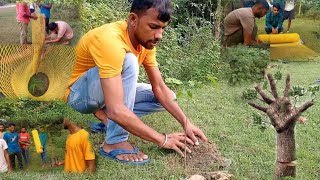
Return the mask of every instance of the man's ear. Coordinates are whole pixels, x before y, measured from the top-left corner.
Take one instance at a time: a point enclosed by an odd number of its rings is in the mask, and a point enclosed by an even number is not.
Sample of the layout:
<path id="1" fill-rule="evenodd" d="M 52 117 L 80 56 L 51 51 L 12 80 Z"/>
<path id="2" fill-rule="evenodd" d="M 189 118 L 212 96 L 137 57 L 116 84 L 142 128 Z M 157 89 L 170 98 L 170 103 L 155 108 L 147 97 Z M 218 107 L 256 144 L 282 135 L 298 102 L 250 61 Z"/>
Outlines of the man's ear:
<path id="1" fill-rule="evenodd" d="M 138 15 L 135 13 L 130 13 L 129 18 L 129 22 L 132 27 L 136 27 L 138 22 Z"/>

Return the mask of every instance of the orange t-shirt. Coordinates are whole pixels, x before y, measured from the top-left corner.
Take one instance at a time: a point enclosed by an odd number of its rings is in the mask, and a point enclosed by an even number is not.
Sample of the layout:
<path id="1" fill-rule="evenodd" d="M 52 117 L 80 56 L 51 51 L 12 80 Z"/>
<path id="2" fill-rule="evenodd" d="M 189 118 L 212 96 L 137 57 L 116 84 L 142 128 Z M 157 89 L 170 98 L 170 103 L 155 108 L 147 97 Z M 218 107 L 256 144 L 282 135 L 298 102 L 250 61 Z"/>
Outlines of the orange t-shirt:
<path id="1" fill-rule="evenodd" d="M 30 135 L 27 133 L 20 133 L 19 136 L 19 140 L 22 141 L 26 142 L 30 142 Z M 21 144 L 21 148 L 28 148 L 28 145 L 24 144 Z"/>
<path id="2" fill-rule="evenodd" d="M 86 160 L 94 160 L 95 158 L 95 154 L 92 148 L 92 145 L 89 139 L 89 133 L 83 129 L 81 129 L 81 130 L 73 134 L 69 134 L 66 143 L 65 161 L 64 170 L 66 172 L 75 172 L 82 173 L 86 171 Z"/>
<path id="3" fill-rule="evenodd" d="M 130 52 L 136 55 L 138 59 L 140 65 L 142 64 L 148 66 L 158 66 L 156 59 L 156 49 L 149 50 L 140 45 L 135 49 L 132 44 L 129 37 L 127 29 L 127 21 L 117 21 L 119 22 L 110 23 L 94 29 L 85 34 L 80 40 L 76 48 L 76 54 L 77 58 L 71 78 L 68 84 L 68 89 L 65 95 L 64 100 L 66 100 L 70 92 L 70 88 L 75 81 L 79 78 L 87 71 L 91 68 L 98 66 L 100 78 L 111 78 L 121 74 L 123 64 L 126 53 Z"/>

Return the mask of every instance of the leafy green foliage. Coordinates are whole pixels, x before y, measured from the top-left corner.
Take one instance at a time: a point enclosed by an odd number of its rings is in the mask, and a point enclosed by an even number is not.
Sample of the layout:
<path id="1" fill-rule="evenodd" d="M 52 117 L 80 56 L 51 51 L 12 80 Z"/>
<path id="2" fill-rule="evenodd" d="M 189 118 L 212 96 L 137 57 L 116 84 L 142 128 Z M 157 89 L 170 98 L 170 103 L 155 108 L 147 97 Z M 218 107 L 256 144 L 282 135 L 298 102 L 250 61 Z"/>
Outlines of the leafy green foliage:
<path id="1" fill-rule="evenodd" d="M 256 99 L 258 94 L 257 93 L 255 89 L 246 89 L 242 94 L 242 98 L 245 100 L 251 100 Z"/>
<path id="2" fill-rule="evenodd" d="M 39 125 L 50 124 L 61 123 L 63 118 L 67 111 L 67 105 L 63 102 L 57 101 L 51 102 L 35 101 L 28 99 L 21 99 L 17 101 L 4 98 L 6 99 L 1 99 L 0 104 L 0 119 L 4 119 L 9 122 L 14 122 L 20 125 L 30 127 L 34 127 Z"/>
<path id="3" fill-rule="evenodd" d="M 269 60 L 269 53 L 267 50 L 263 50 L 258 48 L 251 48 L 244 46 L 235 46 L 237 47 L 232 47 L 225 49 L 225 51 L 223 55 L 223 60 L 227 63 L 229 64 L 229 69 L 227 73 L 229 81 L 232 84 L 241 84 L 242 82 L 251 81 L 260 81 L 263 77 L 263 75 L 264 71 L 268 64 Z"/>
<path id="4" fill-rule="evenodd" d="M 253 125 L 258 127 L 259 129 L 263 131 L 264 130 L 267 128 L 269 123 L 264 120 L 264 119 L 268 118 L 264 115 L 258 114 L 257 113 L 253 113 L 252 115 Z"/>

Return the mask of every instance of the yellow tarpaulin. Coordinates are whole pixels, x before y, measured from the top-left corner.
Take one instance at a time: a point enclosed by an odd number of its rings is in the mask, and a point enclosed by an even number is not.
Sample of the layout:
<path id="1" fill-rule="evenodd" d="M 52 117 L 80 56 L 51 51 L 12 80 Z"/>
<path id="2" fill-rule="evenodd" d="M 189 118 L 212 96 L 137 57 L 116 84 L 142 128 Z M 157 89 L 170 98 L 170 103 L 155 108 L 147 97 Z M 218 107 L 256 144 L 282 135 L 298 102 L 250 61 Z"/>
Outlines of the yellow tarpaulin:
<path id="1" fill-rule="evenodd" d="M 318 56 L 318 54 L 311 49 L 304 45 L 300 43 L 300 38 L 299 34 L 295 33 L 292 33 L 288 34 L 263 34 L 258 36 L 259 39 L 265 43 L 270 43 L 270 59 L 273 60 L 290 60 L 294 61 L 296 60 L 300 61 L 305 60 L 312 60 Z"/>

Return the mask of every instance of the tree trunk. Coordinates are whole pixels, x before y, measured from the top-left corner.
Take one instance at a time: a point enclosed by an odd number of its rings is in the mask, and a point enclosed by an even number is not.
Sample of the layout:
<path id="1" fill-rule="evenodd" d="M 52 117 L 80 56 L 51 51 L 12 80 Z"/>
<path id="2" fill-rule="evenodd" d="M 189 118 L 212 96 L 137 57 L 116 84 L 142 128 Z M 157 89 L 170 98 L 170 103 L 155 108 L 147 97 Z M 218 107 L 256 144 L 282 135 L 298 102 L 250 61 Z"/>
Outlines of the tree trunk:
<path id="1" fill-rule="evenodd" d="M 302 0 L 300 0 L 299 9 L 299 16 L 301 16 L 301 12 L 302 4 Z"/>
<path id="2" fill-rule="evenodd" d="M 295 124 L 292 124 L 289 128 L 279 133 L 277 133 L 277 158 L 275 174 L 276 178 L 278 178 L 288 176 L 295 177 L 296 173 L 296 167 L 293 161 L 295 161 L 296 157 L 295 156 L 295 145 L 294 128 Z"/>
<path id="3" fill-rule="evenodd" d="M 214 35 L 216 40 L 220 40 L 221 30 L 221 23 L 222 9 L 221 0 L 218 0 L 217 3 L 217 7 L 215 15 L 214 30 Z"/>

